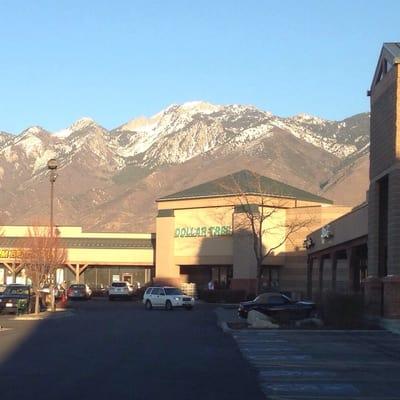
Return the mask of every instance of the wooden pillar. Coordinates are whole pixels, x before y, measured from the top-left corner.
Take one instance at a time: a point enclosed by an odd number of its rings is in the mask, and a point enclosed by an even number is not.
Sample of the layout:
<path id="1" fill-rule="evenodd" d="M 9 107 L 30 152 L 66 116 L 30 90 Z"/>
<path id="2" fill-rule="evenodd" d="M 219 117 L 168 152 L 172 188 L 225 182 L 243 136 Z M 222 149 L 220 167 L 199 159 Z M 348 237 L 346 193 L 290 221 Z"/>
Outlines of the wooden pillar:
<path id="1" fill-rule="evenodd" d="M 16 277 L 17 273 L 16 269 L 13 264 L 3 262 L 4 266 L 11 272 L 12 279 L 12 283 L 16 283 Z"/>
<path id="2" fill-rule="evenodd" d="M 331 262 L 332 280 L 332 290 L 335 291 L 336 291 L 337 270 L 337 253 L 338 252 L 334 251 L 330 254 Z"/>
<path id="3" fill-rule="evenodd" d="M 75 277 L 76 283 L 80 283 L 80 264 L 77 263 L 75 267 Z"/>

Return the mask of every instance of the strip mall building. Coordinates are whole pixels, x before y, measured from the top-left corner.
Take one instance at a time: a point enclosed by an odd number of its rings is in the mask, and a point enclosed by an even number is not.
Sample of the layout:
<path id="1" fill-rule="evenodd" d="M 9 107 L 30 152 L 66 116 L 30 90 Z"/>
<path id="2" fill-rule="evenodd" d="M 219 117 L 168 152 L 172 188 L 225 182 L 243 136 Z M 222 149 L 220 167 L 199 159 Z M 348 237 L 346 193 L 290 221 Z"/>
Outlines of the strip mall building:
<path id="1" fill-rule="evenodd" d="M 58 270 L 58 280 L 84 282 L 94 287 L 104 286 L 115 280 L 137 281 L 143 284 L 152 280 L 177 285 L 182 282 L 192 282 L 202 289 L 211 279 L 221 287 L 236 289 L 244 289 L 249 292 L 255 292 L 257 265 L 253 247 L 253 235 L 244 222 L 247 217 L 246 206 L 255 214 L 274 205 L 275 213 L 265 221 L 263 245 L 266 249 L 279 245 L 263 264 L 263 279 L 265 285 L 305 294 L 307 287 L 307 255 L 303 247 L 304 238 L 312 231 L 349 211 L 348 207 L 333 206 L 329 200 L 245 170 L 162 198 L 157 201 L 156 234 L 114 233 L 97 233 L 83 232 L 80 227 L 58 227 L 59 235 L 67 250 L 67 263 Z M 24 270 L 19 265 L 17 255 L 27 236 L 28 226 L 5 226 L 0 241 L 0 282 L 25 282 Z M 288 226 L 302 220 L 309 221 L 286 240 Z"/>
<path id="2" fill-rule="evenodd" d="M 382 48 L 369 92 L 371 109 L 370 148 L 370 183 L 367 198 L 368 202 L 355 209 L 350 213 L 311 234 L 307 240 L 309 249 L 309 294 L 320 294 L 327 289 L 338 290 L 337 276 L 347 275 L 349 286 L 341 288 L 354 291 L 363 291 L 368 313 L 389 318 L 400 318 L 400 143 L 400 43 L 385 43 Z"/>
<path id="3" fill-rule="evenodd" d="M 400 43 L 384 43 L 369 92 L 371 107 L 370 183 L 365 203 L 353 209 L 332 205 L 330 201 L 282 183 L 244 171 L 159 199 L 155 234 L 119 234 L 85 233 L 79 228 L 59 228 L 68 249 L 68 262 L 62 271 L 69 280 L 84 281 L 90 284 L 107 284 L 115 279 L 137 280 L 144 283 L 152 279 L 175 284 L 182 282 L 194 282 L 202 286 L 212 279 L 222 286 L 254 292 L 257 272 L 251 230 L 242 228 L 247 208 L 259 213 L 269 203 L 279 203 L 277 211 L 268 221 L 262 242 L 266 250 L 281 243 L 287 232 L 285 227 L 292 221 L 307 219 L 312 221 L 279 246 L 263 262 L 263 278 L 266 285 L 319 298 L 325 290 L 363 292 L 368 313 L 391 318 L 400 318 L 400 78 Z M 4 235 L 0 239 L 0 281 L 11 281 L 22 274 L 15 255 L 19 242 L 26 233 L 27 227 L 3 227 Z M 246 195 L 245 205 L 240 198 L 239 193 Z M 259 183 L 255 186 L 251 184 L 253 178 Z M 307 249 L 303 250 L 303 240 Z"/>

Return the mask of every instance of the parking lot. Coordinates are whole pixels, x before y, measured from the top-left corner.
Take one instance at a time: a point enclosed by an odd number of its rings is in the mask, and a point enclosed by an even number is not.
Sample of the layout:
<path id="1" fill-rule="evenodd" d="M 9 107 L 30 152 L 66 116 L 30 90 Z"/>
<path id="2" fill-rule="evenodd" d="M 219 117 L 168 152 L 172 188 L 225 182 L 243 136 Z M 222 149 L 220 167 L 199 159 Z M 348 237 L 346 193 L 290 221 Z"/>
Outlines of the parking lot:
<path id="1" fill-rule="evenodd" d="M 0 399 L 107 399 L 113 398 L 142 399 L 160 398 L 165 399 L 264 399 L 263 394 L 258 385 L 255 371 L 251 369 L 241 355 L 232 337 L 223 333 L 217 326 L 213 305 L 202 304 L 191 311 L 179 310 L 170 311 L 160 310 L 145 311 L 143 305 L 137 302 L 121 301 L 110 302 L 104 298 L 72 302 L 72 316 L 61 318 L 51 318 L 40 321 L 16 321 L 5 316 L 0 316 L 0 324 L 11 329 L 0 333 Z"/>
<path id="2" fill-rule="evenodd" d="M 268 399 L 280 400 L 293 399 L 330 399 L 353 399 L 396 400 L 400 399 L 400 336 L 384 331 L 236 331 L 233 335 L 244 356 L 258 372 L 259 383 Z"/>
<path id="3" fill-rule="evenodd" d="M 147 399 L 158 396 L 164 399 L 271 399 L 275 400 L 302 399 L 359 399 L 392 400 L 400 398 L 400 336 L 384 331 L 337 331 L 237 330 L 227 334 L 217 327 L 215 305 L 199 304 L 192 310 L 158 310 L 146 311 L 141 303 L 133 301 L 109 301 L 105 298 L 97 298 L 87 301 L 74 301 L 66 313 L 61 312 L 47 319 L 38 321 L 20 321 L 8 316 L 0 316 L 0 325 L 7 329 L 0 330 L 0 399 L 58 398 L 107 399 L 121 397 L 132 399 Z"/>

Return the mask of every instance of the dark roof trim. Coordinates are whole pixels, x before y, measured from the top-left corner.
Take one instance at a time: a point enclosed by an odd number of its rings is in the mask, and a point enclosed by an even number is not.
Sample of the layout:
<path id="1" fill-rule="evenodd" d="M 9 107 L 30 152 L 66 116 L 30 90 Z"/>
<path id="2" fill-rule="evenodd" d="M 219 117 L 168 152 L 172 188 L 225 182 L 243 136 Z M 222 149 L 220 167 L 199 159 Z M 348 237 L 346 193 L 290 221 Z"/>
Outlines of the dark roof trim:
<path id="1" fill-rule="evenodd" d="M 157 217 L 174 217 L 174 210 L 172 209 L 162 209 L 164 210 L 159 210 L 158 213 Z"/>
<path id="2" fill-rule="evenodd" d="M 173 194 L 165 196 L 157 200 L 157 202 L 165 201 L 184 200 L 208 198 L 212 198 L 229 197 L 241 195 L 236 192 L 232 192 L 236 186 L 242 195 L 250 195 L 267 197 L 282 198 L 321 203 L 332 204 L 332 201 L 314 194 L 261 175 L 248 170 L 242 170 L 235 173 L 209 181 Z"/>
<path id="3" fill-rule="evenodd" d="M 60 242 L 67 248 L 95 248 L 99 249 L 103 248 L 110 249 L 133 249 L 141 248 L 145 249 L 154 248 L 155 239 L 129 239 L 117 238 L 113 239 L 103 238 L 60 238 Z M 4 236 L 0 238 L 0 248 L 15 248 L 23 246 L 27 239 L 26 237 L 10 237 Z"/>

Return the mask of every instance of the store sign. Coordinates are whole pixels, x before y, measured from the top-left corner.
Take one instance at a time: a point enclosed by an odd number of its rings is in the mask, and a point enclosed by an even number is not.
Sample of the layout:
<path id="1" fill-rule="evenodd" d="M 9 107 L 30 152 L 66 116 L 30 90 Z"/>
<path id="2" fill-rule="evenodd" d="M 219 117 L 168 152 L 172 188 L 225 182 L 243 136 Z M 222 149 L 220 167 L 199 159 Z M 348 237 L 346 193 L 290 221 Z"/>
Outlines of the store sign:
<path id="1" fill-rule="evenodd" d="M 206 237 L 227 236 L 232 235 L 232 226 L 214 226 L 206 227 L 208 226 L 196 227 L 183 227 L 175 229 L 175 237 L 181 237 L 179 238 L 190 237 Z"/>
<path id="2" fill-rule="evenodd" d="M 321 239 L 322 243 L 325 243 L 334 236 L 330 225 L 327 225 L 321 228 Z"/>
<path id="3" fill-rule="evenodd" d="M 18 259 L 22 258 L 23 253 L 22 250 L 12 249 L 0 249 L 0 259 Z"/>

